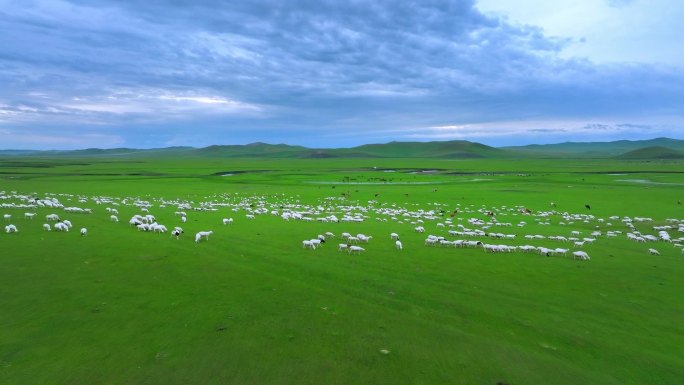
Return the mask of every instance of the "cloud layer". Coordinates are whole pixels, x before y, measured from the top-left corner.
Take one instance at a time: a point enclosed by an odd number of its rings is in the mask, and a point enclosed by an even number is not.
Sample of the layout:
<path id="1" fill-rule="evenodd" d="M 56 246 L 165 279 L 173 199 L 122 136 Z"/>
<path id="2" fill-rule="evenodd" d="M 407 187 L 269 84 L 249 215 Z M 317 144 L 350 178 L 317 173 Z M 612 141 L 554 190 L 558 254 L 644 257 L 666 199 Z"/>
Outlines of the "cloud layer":
<path id="1" fill-rule="evenodd" d="M 0 2 L 0 64 L 0 142 L 4 148 L 146 147 L 183 144 L 194 145 L 264 141 L 328 147 L 394 140 L 469 139 L 498 145 L 597 137 L 603 140 L 659 136 L 681 136 L 684 74 L 677 66 L 658 64 L 596 64 L 588 58 L 569 58 L 562 55 L 573 39 L 547 36 L 542 28 L 514 23 L 503 17 L 483 13 L 473 1 L 255 1 L 245 2 L 199 1 L 32 1 L 20 6 L 11 1 Z M 629 1 L 611 1 L 612 6 L 629 7 Z"/>

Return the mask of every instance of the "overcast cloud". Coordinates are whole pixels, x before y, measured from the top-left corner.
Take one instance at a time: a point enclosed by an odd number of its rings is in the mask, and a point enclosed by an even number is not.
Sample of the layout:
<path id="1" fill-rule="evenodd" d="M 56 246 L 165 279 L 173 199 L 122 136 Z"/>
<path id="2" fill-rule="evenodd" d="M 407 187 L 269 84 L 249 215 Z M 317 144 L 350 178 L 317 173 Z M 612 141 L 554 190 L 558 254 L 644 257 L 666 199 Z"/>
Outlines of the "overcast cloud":
<path id="1" fill-rule="evenodd" d="M 591 39 L 569 28 L 550 31 L 546 23 L 559 15 L 579 17 L 572 7 L 600 10 L 635 29 L 648 26 L 634 24 L 633 8 L 642 6 L 639 0 L 588 0 L 559 5 L 568 9 L 535 8 L 537 1 L 521 2 L 520 7 L 530 7 L 529 13 L 509 10 L 495 1 L 327 1 L 63 1 L 47 0 L 19 2 L 0 0 L 0 137 L 0 148 L 158 147 L 180 145 L 238 144 L 259 141 L 323 147 L 340 147 L 395 140 L 437 140 L 464 139 L 496 145 L 556 142 L 566 140 L 604 140 L 650 138 L 660 136 L 683 138 L 684 73 L 679 29 L 674 19 L 682 15 L 682 4 L 671 2 L 650 7 L 666 26 L 636 61 L 630 48 L 630 34 L 613 31 L 614 45 L 628 47 L 611 59 L 601 55 Z"/>

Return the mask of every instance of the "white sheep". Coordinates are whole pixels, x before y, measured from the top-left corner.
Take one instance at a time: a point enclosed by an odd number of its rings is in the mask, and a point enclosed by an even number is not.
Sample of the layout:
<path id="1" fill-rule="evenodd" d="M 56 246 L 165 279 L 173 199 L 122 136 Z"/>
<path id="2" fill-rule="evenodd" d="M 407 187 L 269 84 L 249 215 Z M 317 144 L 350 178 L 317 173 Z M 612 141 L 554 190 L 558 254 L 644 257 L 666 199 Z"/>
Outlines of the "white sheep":
<path id="1" fill-rule="evenodd" d="M 371 238 L 372 240 L 372 236 L 367 236 L 364 234 L 359 233 L 356 237 L 357 238 L 361 241 L 367 243 L 368 243 Z"/>
<path id="2" fill-rule="evenodd" d="M 313 242 L 310 240 L 306 240 L 302 241 L 302 247 L 305 248 L 309 248 L 313 250 L 315 250 L 317 245 Z"/>
<path id="3" fill-rule="evenodd" d="M 181 222 L 186 223 L 187 219 L 187 217 L 185 216 L 181 216 Z"/>
<path id="4" fill-rule="evenodd" d="M 6 233 L 13 233 L 18 232 L 18 230 L 16 226 L 12 224 L 8 224 L 10 225 L 5 226 L 5 229 Z"/>
<path id="5" fill-rule="evenodd" d="M 59 231 L 69 231 L 69 227 L 65 224 L 61 222 L 59 222 L 55 224 L 54 227 L 56 229 Z"/>
<path id="6" fill-rule="evenodd" d="M 51 221 L 59 221 L 60 219 L 58 215 L 56 214 L 50 214 L 46 215 L 46 220 Z"/>
<path id="7" fill-rule="evenodd" d="M 46 231 L 51 231 L 51 227 L 50 224 L 46 223 L 44 224 L 43 225 L 43 229 Z"/>
<path id="8" fill-rule="evenodd" d="M 34 213 L 30 213 L 26 212 L 28 213 L 24 213 L 24 218 L 27 219 L 33 219 L 36 214 Z"/>
<path id="9" fill-rule="evenodd" d="M 119 220 L 117 216 L 115 215 L 111 215 L 110 218 L 111 221 L 115 222 L 119 222 Z"/>
<path id="10" fill-rule="evenodd" d="M 397 240 L 399 239 L 399 235 L 398 234 L 393 232 L 393 233 L 390 234 L 391 239 L 393 240 Z"/>
<path id="11" fill-rule="evenodd" d="M 213 231 L 201 231 L 197 233 L 195 237 L 195 242 L 198 244 L 202 237 L 204 237 L 208 241 L 209 235 L 213 234 Z"/>
<path id="12" fill-rule="evenodd" d="M 573 257 L 573 259 L 588 260 L 590 260 L 590 258 L 588 254 L 586 252 L 582 251 L 576 251 L 572 253 Z"/>
<path id="13" fill-rule="evenodd" d="M 87 229 L 85 228 L 81 228 L 80 231 L 81 236 L 86 236 L 87 234 Z"/>
<path id="14" fill-rule="evenodd" d="M 335 236 L 335 234 L 331 232 L 325 232 L 324 236 L 325 235 L 328 238 L 334 238 Z"/>
<path id="15" fill-rule="evenodd" d="M 223 218 L 222 222 L 223 222 L 224 225 L 231 224 L 233 223 L 233 218 Z"/>
<path id="16" fill-rule="evenodd" d="M 309 241 L 317 247 L 322 247 L 325 242 L 325 240 L 320 240 L 322 239 L 314 238 L 316 239 L 312 239 Z"/>
<path id="17" fill-rule="evenodd" d="M 338 251 L 347 250 L 349 245 L 344 243 L 340 243 L 338 246 Z"/>
<path id="18" fill-rule="evenodd" d="M 648 251 L 650 255 L 657 255 L 659 256 L 660 254 L 657 249 L 649 248 Z"/>
<path id="19" fill-rule="evenodd" d="M 402 242 L 400 240 L 396 240 L 395 245 L 395 246 L 398 250 L 402 250 L 403 249 Z"/>
<path id="20" fill-rule="evenodd" d="M 182 229 L 179 230 L 178 227 L 171 232 L 171 236 L 176 238 L 178 240 L 180 235 L 183 233 Z"/>
<path id="21" fill-rule="evenodd" d="M 64 220 L 61 222 L 70 228 L 72 228 L 72 223 L 68 220 Z"/>
<path id="22" fill-rule="evenodd" d="M 364 251 L 365 251 L 365 249 L 359 246 L 350 246 L 348 249 L 348 251 L 350 254 L 354 252 L 359 253 L 359 254 Z"/>

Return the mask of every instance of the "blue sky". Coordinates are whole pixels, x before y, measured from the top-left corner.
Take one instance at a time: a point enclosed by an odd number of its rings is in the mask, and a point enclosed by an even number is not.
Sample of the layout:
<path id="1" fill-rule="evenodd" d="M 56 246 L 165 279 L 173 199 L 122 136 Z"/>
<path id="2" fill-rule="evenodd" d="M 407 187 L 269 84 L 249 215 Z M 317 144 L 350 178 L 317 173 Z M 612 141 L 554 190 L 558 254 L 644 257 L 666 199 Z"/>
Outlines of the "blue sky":
<path id="1" fill-rule="evenodd" d="M 257 141 L 324 147 L 346 147 L 367 143 L 464 139 L 497 146 L 536 143 L 652 138 L 662 136 L 684 139 L 684 26 L 684 4 L 679 0 L 428 0 L 206 1 L 49 0 L 27 1 L 0 0 L 0 148 L 62 149 L 128 147 L 146 148 L 182 145 L 241 144 Z"/>

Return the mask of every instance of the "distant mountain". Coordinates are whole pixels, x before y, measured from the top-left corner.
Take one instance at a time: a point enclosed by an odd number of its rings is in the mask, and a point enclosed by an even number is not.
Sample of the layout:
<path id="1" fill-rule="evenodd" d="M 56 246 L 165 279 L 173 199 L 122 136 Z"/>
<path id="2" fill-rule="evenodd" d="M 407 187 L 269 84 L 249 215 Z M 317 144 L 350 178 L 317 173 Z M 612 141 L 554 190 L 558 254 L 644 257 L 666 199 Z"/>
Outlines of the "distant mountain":
<path id="1" fill-rule="evenodd" d="M 684 151 L 684 140 L 680 140 L 667 138 L 654 138 L 656 139 L 631 141 L 627 140 L 623 140 L 607 142 L 567 142 L 555 144 L 503 147 L 502 148 L 519 154 L 523 154 L 535 157 L 574 157 L 578 156 L 587 157 L 613 157 L 631 151 L 649 147 L 663 147 L 678 151 Z"/>
<path id="2" fill-rule="evenodd" d="M 48 157 L 56 156 L 61 157 L 109 157 L 132 156 L 157 156 L 166 154 L 171 155 L 176 155 L 195 149 L 191 147 L 165 147 L 167 148 L 145 149 L 121 148 L 104 149 L 94 148 L 75 150 L 0 150 L 0 156 L 25 156 Z"/>
<path id="3" fill-rule="evenodd" d="M 684 159 L 684 151 L 680 151 L 665 147 L 659 146 L 652 146 L 629 151 L 619 155 L 614 158 L 621 159 Z"/>
<path id="4" fill-rule="evenodd" d="M 478 158 L 501 157 L 508 155 L 506 151 L 478 143 L 466 141 L 458 140 L 456 141 L 420 142 L 397 142 L 395 141 L 383 144 L 373 144 L 363 145 L 349 149 L 347 151 L 365 154 L 376 157 L 389 157 L 400 158 L 404 157 L 415 158 Z"/>
<path id="5" fill-rule="evenodd" d="M 256 142 L 245 145 L 214 145 L 202 148 L 192 150 L 191 155 L 215 157 L 264 157 L 281 158 L 296 157 L 308 150 L 306 147 L 298 146 L 294 146 L 283 144 L 269 144 L 260 142 Z"/>
<path id="6" fill-rule="evenodd" d="M 657 159 L 680 158 L 679 154 L 684 152 L 684 140 L 657 138 L 652 140 L 632 141 L 625 140 L 610 142 L 568 142 L 556 144 L 520 146 L 496 148 L 474 142 L 460 140 L 428 142 L 393 142 L 378 144 L 368 144 L 350 148 L 309 148 L 301 146 L 282 144 L 271 144 L 259 142 L 242 145 L 214 145 L 202 148 L 184 147 L 172 147 L 152 149 L 139 149 L 125 148 L 103 149 L 94 148 L 67 151 L 7 150 L 0 150 L 0 157 L 28 156 L 33 157 L 192 157 L 227 158 L 247 157 L 321 159 L 330 158 L 433 158 L 456 159 L 499 158 L 523 157 L 528 158 L 567 158 L 580 157 L 634 159 Z"/>

